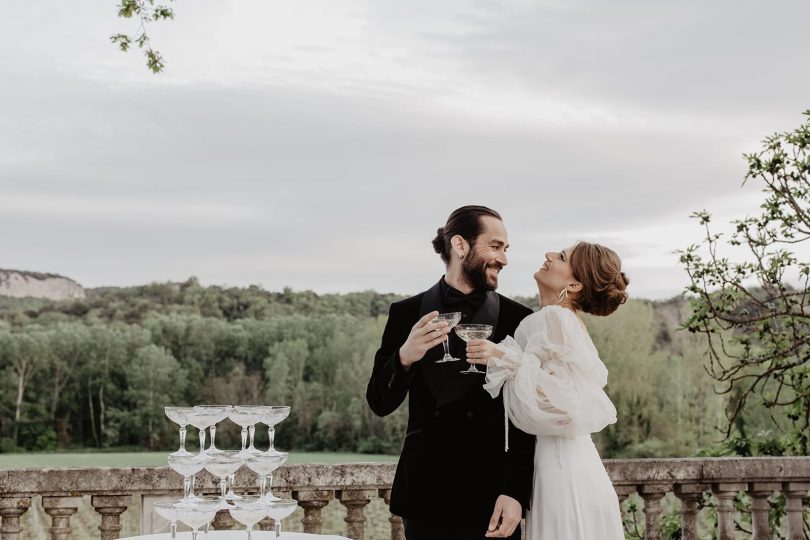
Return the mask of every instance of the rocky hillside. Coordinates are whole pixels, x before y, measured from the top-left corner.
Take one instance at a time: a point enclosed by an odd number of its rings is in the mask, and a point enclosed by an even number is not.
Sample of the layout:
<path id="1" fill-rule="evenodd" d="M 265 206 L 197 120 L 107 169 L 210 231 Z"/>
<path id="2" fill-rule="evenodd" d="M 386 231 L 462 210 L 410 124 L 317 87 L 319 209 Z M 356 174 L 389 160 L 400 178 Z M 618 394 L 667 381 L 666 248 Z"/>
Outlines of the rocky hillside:
<path id="1" fill-rule="evenodd" d="M 85 289 L 76 282 L 66 277 L 54 274 L 42 273 L 14 270 L 0 269 L 0 296 L 5 296 L 19 298 L 29 297 L 53 300 L 78 299 L 85 299 Z"/>

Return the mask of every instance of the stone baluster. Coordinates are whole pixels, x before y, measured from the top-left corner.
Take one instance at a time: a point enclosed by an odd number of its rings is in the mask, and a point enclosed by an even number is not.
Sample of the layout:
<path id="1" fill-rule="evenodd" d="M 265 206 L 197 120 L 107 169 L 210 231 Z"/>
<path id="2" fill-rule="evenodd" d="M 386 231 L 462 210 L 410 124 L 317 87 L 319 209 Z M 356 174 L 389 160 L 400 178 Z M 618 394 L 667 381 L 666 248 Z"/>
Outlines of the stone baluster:
<path id="1" fill-rule="evenodd" d="M 371 489 L 351 489 L 340 491 L 339 498 L 340 502 L 347 508 L 347 515 L 345 519 L 347 526 L 347 536 L 352 540 L 364 540 L 364 524 L 366 520 L 364 513 L 365 506 L 369 504 L 371 500 L 377 496 L 377 490 Z"/>
<path id="2" fill-rule="evenodd" d="M 806 540 L 803 528 L 803 499 L 807 497 L 810 486 L 810 482 L 785 482 L 782 487 L 782 491 L 785 497 L 785 502 L 787 517 L 787 536 L 786 540 Z"/>
<path id="3" fill-rule="evenodd" d="M 2 497 L 0 500 L 0 517 L 2 517 L 2 524 L 0 527 L 0 540 L 20 540 L 20 534 L 22 530 L 20 523 L 20 517 L 30 508 L 31 502 L 31 497 Z"/>
<path id="4" fill-rule="evenodd" d="M 711 487 L 704 484 L 679 484 L 675 486 L 675 495 L 680 499 L 682 504 L 681 513 L 682 524 L 681 528 L 682 532 L 682 540 L 698 540 L 697 531 L 697 517 L 699 502 L 703 496 L 704 492 L 710 491 Z"/>
<path id="5" fill-rule="evenodd" d="M 321 534 L 323 522 L 322 510 L 334 497 L 334 490 L 315 490 L 300 490 L 293 492 L 293 497 L 304 510 L 304 516 L 302 522 L 305 533 Z"/>
<path id="6" fill-rule="evenodd" d="M 70 517 L 77 512 L 82 503 L 82 496 L 42 496 L 42 506 L 46 514 L 51 515 L 52 525 L 50 529 L 52 540 L 70 540 L 72 530 L 70 526 Z"/>
<path id="7" fill-rule="evenodd" d="M 389 518 L 389 521 L 391 525 L 391 540 L 405 540 L 403 521 L 401 517 L 391 514 Z M 386 505 L 390 506 L 391 489 L 382 489 L 380 492 L 380 497 L 382 497 Z"/>
<path id="8" fill-rule="evenodd" d="M 270 531 L 274 530 L 275 521 L 269 517 L 265 517 L 255 525 L 257 530 L 266 531 Z"/>
<path id="9" fill-rule="evenodd" d="M 217 512 L 214 518 L 211 523 L 211 527 L 215 530 L 231 530 L 236 526 L 236 521 L 231 517 L 230 512 L 226 509 L 222 509 Z"/>
<path id="10" fill-rule="evenodd" d="M 619 501 L 620 507 L 631 494 L 637 491 L 636 485 L 628 485 L 622 484 L 620 485 L 614 485 L 614 489 L 616 492 Z"/>
<path id="11" fill-rule="evenodd" d="M 761 483 L 750 483 L 748 486 L 748 492 L 752 499 L 751 507 L 752 527 L 752 540 L 769 540 L 771 537 L 769 527 L 769 511 L 770 507 L 768 499 L 774 492 L 781 490 L 781 484 L 777 483 Z"/>
<path id="12" fill-rule="evenodd" d="M 101 540 L 118 540 L 122 527 L 120 521 L 121 514 L 126 511 L 132 500 L 132 495 L 93 495 L 91 498 L 91 504 L 99 515 L 101 515 L 101 523 L 99 527 Z"/>
<path id="13" fill-rule="evenodd" d="M 734 500 L 738 492 L 747 489 L 747 485 L 740 483 L 718 483 L 712 485 L 712 491 L 718 502 L 717 510 L 718 530 L 717 540 L 734 540 L 735 536 L 735 526 L 734 519 L 735 515 Z"/>
<path id="14" fill-rule="evenodd" d="M 660 503 L 665 494 L 671 489 L 671 485 L 661 484 L 643 484 L 638 487 L 639 495 L 643 498 L 644 502 L 645 522 L 645 540 L 660 540 L 660 521 L 661 507 Z"/>

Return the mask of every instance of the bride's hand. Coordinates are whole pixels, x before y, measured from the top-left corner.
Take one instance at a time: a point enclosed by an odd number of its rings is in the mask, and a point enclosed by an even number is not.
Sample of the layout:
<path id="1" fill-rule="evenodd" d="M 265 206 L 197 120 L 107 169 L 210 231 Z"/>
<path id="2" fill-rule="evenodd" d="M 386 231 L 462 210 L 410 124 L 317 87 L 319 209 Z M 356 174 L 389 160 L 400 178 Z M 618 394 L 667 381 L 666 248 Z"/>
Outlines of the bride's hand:
<path id="1" fill-rule="evenodd" d="M 466 354 L 468 363 L 487 365 L 490 357 L 494 356 L 500 358 L 504 355 L 504 352 L 497 348 L 497 347 L 493 342 L 486 340 L 472 340 L 467 343 Z"/>

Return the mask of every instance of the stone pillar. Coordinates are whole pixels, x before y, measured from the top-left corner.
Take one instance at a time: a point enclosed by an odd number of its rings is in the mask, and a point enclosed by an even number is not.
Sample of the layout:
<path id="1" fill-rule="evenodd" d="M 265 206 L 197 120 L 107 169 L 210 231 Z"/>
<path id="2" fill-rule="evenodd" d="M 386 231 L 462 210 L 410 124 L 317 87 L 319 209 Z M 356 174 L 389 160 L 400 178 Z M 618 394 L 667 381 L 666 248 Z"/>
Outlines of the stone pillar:
<path id="1" fill-rule="evenodd" d="M 751 509 L 752 519 L 752 540 L 770 540 L 769 519 L 769 512 L 770 506 L 767 499 L 776 491 L 781 489 L 780 483 L 750 483 L 748 487 L 748 492 L 752 499 Z"/>
<path id="2" fill-rule="evenodd" d="M 223 509 L 218 511 L 215 516 L 213 521 L 211 523 L 211 527 L 215 530 L 229 530 L 233 529 L 236 524 L 235 520 L 231 516 L 227 509 Z"/>
<path id="3" fill-rule="evenodd" d="M 31 502 L 31 497 L 2 497 L 0 500 L 0 517 L 2 517 L 2 524 L 0 527 L 0 540 L 20 540 L 20 534 L 22 530 L 20 523 L 20 517 L 30 508 Z"/>
<path id="4" fill-rule="evenodd" d="M 806 540 L 803 529 L 803 498 L 807 497 L 808 491 L 810 488 L 810 483 L 806 482 L 785 482 L 782 488 L 785 498 L 787 518 L 787 536 L 786 540 Z"/>
<path id="5" fill-rule="evenodd" d="M 52 526 L 50 529 L 52 540 L 71 540 L 71 536 L 70 517 L 77 512 L 82 503 L 82 496 L 42 496 L 42 506 L 46 514 L 52 517 Z"/>
<path id="6" fill-rule="evenodd" d="M 321 534 L 323 519 L 321 511 L 334 497 L 334 490 L 301 490 L 293 492 L 293 497 L 304 510 L 304 515 L 302 522 L 305 533 Z"/>
<path id="7" fill-rule="evenodd" d="M 401 517 L 391 514 L 389 518 L 389 521 L 391 525 L 391 540 L 405 540 L 403 521 Z M 380 497 L 382 497 L 386 505 L 390 506 L 391 489 L 382 489 L 380 492 Z"/>
<path id="8" fill-rule="evenodd" d="M 619 501 L 620 507 L 631 494 L 637 491 L 636 485 L 614 485 L 614 489 L 616 492 Z"/>
<path id="9" fill-rule="evenodd" d="M 735 540 L 735 528 L 734 519 L 735 515 L 734 500 L 738 492 L 747 489 L 747 485 L 739 483 L 720 483 L 712 485 L 712 491 L 718 501 L 717 511 L 718 527 L 718 540 Z"/>
<path id="10" fill-rule="evenodd" d="M 101 523 L 99 527 L 101 540 L 118 540 L 122 527 L 120 523 L 120 516 L 128 507 L 132 501 L 132 495 L 93 495 L 91 498 L 91 504 L 95 509 L 97 513 L 101 515 Z"/>
<path id="11" fill-rule="evenodd" d="M 671 490 L 671 485 L 655 484 L 641 484 L 638 489 L 639 495 L 644 499 L 645 525 L 645 540 L 660 540 L 660 519 L 661 509 L 660 502 L 666 493 Z"/>
<path id="12" fill-rule="evenodd" d="M 681 512 L 682 522 L 682 540 L 698 540 L 697 531 L 697 522 L 698 504 L 703 496 L 703 493 L 710 490 L 710 486 L 702 484 L 680 484 L 675 486 L 675 494 L 681 500 L 682 506 Z"/>
<path id="13" fill-rule="evenodd" d="M 364 513 L 365 506 L 369 504 L 371 500 L 377 496 L 377 490 L 371 489 L 352 489 L 348 490 L 341 490 L 339 496 L 340 501 L 347 509 L 347 515 L 345 519 L 347 526 L 347 536 L 352 540 L 364 540 L 364 524 L 366 520 Z"/>

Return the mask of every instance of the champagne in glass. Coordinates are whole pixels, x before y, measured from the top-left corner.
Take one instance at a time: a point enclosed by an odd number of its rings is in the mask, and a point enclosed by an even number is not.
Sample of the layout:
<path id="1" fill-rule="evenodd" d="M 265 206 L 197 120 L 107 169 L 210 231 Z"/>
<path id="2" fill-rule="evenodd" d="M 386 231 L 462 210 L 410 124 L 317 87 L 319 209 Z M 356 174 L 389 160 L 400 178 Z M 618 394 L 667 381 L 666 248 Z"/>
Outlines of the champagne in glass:
<path id="1" fill-rule="evenodd" d="M 490 325 L 480 324 L 462 324 L 455 327 L 455 332 L 463 341 L 468 342 L 472 340 L 486 340 L 491 334 L 494 328 Z M 469 368 L 461 373 L 466 374 L 470 374 L 474 373 L 479 374 L 484 374 L 485 372 L 477 369 L 475 364 L 471 363 Z"/>
<path id="2" fill-rule="evenodd" d="M 461 319 L 461 312 L 453 312 L 451 313 L 447 313 L 439 314 L 437 317 L 430 321 L 431 323 L 446 322 L 448 323 L 448 327 L 451 329 L 457 325 Z M 446 339 L 443 343 L 444 351 L 444 355 L 442 359 L 436 361 L 436 363 L 441 363 L 459 361 L 461 360 L 450 355 L 449 350 L 449 339 Z"/>

